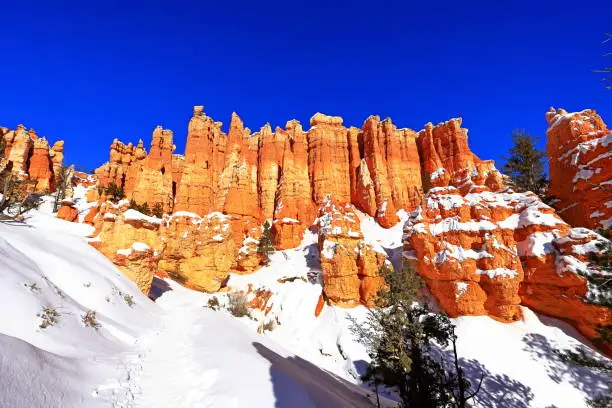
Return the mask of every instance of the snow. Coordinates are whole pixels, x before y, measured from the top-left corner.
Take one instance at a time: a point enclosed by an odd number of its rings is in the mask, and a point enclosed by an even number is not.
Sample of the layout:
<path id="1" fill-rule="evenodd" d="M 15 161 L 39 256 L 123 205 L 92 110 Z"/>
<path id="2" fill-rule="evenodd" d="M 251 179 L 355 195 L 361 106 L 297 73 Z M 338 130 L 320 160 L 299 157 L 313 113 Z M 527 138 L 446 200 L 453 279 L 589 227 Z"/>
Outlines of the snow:
<path id="1" fill-rule="evenodd" d="M 581 168 L 575 175 L 572 181 L 574 183 L 581 179 L 587 180 L 592 177 L 595 173 L 595 171 L 590 169 Z"/>
<path id="2" fill-rule="evenodd" d="M 542 257 L 555 252 L 552 242 L 558 236 L 553 232 L 535 232 L 528 235 L 526 239 L 517 243 L 517 248 L 519 256 L 536 257 Z"/>
<path id="3" fill-rule="evenodd" d="M 480 269 L 476 270 L 476 273 L 482 275 L 486 275 L 491 279 L 500 277 L 504 277 L 513 278 L 519 275 L 516 270 L 505 268 L 497 268 L 493 269 L 484 270 Z"/>
<path id="4" fill-rule="evenodd" d="M 485 249 L 478 251 L 471 249 L 464 249 L 463 247 L 455 245 L 449 243 L 445 243 L 445 249 L 436 253 L 435 262 L 439 264 L 445 262 L 448 256 L 462 262 L 468 259 L 473 259 L 477 260 L 487 258 L 492 258 L 494 257 L 485 250 Z"/>
<path id="5" fill-rule="evenodd" d="M 457 288 L 456 297 L 457 299 L 461 297 L 464 293 L 465 294 L 468 289 L 468 285 L 469 286 L 467 282 L 456 282 L 456 290 Z"/>
<path id="6" fill-rule="evenodd" d="M 133 209 L 127 209 L 122 215 L 124 220 L 135 221 L 140 221 L 147 222 L 151 224 L 161 224 L 161 219 L 143 214 Z"/>
<path id="7" fill-rule="evenodd" d="M 285 223 L 300 223 L 300 221 L 296 219 L 290 218 L 285 217 L 285 218 L 282 219 L 282 222 Z"/>
<path id="8" fill-rule="evenodd" d="M 322 256 L 329 259 L 333 258 L 338 243 L 329 240 L 325 240 L 323 243 L 323 248 L 321 252 L 321 256 Z"/>
<path id="9" fill-rule="evenodd" d="M 80 233 L 84 231 L 79 225 L 51 218 L 37 212 L 29 216 L 34 223 L 26 225 L 8 225 L 0 222 L 0 256 L 2 263 L 0 278 L 0 296 L 12 311 L 0 314 L 0 405 L 13 407 L 120 406 L 131 399 L 131 390 L 126 384 L 128 372 L 127 366 L 137 355 L 137 339 L 156 326 L 160 309 L 146 297 L 108 260 L 88 244 Z M 51 308 L 59 314 L 56 324 L 43 329 L 39 327 L 43 320 L 38 316 L 44 308 Z M 90 310 L 94 310 L 101 326 L 98 330 L 82 325 L 81 316 Z M 130 307 L 125 300 L 130 295 L 135 303 Z M 56 227 L 57 223 L 65 224 L 66 231 Z M 114 385 L 108 382 L 114 378 Z M 29 379 L 35 380 L 34 386 Z"/>
<path id="10" fill-rule="evenodd" d="M 468 231 L 466 232 L 475 231 L 488 231 L 497 229 L 496 225 L 487 220 L 474 221 L 460 222 L 458 216 L 447 218 L 438 223 L 430 224 L 430 231 L 432 235 L 438 235 L 452 231 Z"/>
<path id="11" fill-rule="evenodd" d="M 179 217 L 194 218 L 202 218 L 197 214 L 192 212 L 184 211 L 176 211 L 178 212 L 174 212 L 170 217 L 171 218 Z"/>
<path id="12" fill-rule="evenodd" d="M 252 318 L 234 318 L 222 307 L 227 304 L 227 293 L 208 294 L 192 291 L 169 280 L 155 282 L 168 290 L 153 303 L 109 261 L 87 244 L 84 237 L 92 232 L 92 227 L 58 220 L 39 210 L 28 215 L 27 226 L 0 224 L 0 295 L 12 311 L 0 315 L 0 406 L 21 407 L 246 407 L 376 407 L 365 395 L 370 393 L 358 380 L 370 358 L 353 336 L 349 317 L 363 323 L 368 311 L 363 307 L 348 309 L 325 305 L 317 318 L 314 313 L 322 288 L 317 234 L 306 229 L 302 243 L 296 248 L 272 253 L 270 264 L 251 274 L 230 274 L 227 284 L 230 291 L 244 291 L 252 299 L 256 290 L 270 290 L 269 311 L 252 310 Z M 522 308 L 524 319 L 507 325 L 484 316 L 469 316 L 453 319 L 458 337 L 458 352 L 467 375 L 474 384 L 483 372 L 485 376 L 476 407 L 544 408 L 553 405 L 559 408 L 586 408 L 585 397 L 607 392 L 609 380 L 604 374 L 562 362 L 552 350 L 574 348 L 587 342 L 570 326 Z M 388 254 L 395 264 L 402 257 L 402 228 L 409 215 L 398 211 L 401 222 L 387 230 L 379 226 L 373 218 L 357 211 L 365 242 Z M 58 325 L 40 329 L 41 309 L 48 306 L 55 306 L 60 314 Z M 462 250 L 449 245 L 446 251 L 459 259 L 487 258 L 487 250 Z M 82 326 L 81 317 L 87 310 L 96 310 L 100 330 Z M 515 277 L 516 271 L 502 268 L 478 271 L 491 277 Z M 256 329 L 271 318 L 278 323 L 273 330 L 258 334 Z M 219 299 L 221 310 L 215 311 L 205 307 L 213 296 Z M 456 283 L 457 297 L 466 293 L 469 283 Z M 576 239 L 589 230 L 574 229 L 569 232 Z M 547 241 L 550 237 L 533 234 L 528 239 Z M 125 296 L 132 296 L 135 305 L 128 306 Z M 143 249 L 146 244 L 136 243 L 130 249 Z M 258 242 L 252 238 L 246 238 L 242 245 Z M 383 399 L 384 408 L 392 406 Z M 447 357 L 450 350 L 440 350 Z M 503 246 L 494 240 L 492 246 Z"/>
<path id="13" fill-rule="evenodd" d="M 445 173 L 445 169 L 443 168 L 439 168 L 432 172 L 430 177 L 432 181 L 436 179 L 441 176 L 441 175 Z"/>

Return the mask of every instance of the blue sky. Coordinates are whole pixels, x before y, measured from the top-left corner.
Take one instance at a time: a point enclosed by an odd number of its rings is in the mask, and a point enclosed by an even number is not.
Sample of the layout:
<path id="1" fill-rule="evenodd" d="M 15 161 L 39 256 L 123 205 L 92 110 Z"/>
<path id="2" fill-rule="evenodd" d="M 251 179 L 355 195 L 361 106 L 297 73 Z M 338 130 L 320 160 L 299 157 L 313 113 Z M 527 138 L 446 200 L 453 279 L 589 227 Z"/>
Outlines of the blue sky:
<path id="1" fill-rule="evenodd" d="M 35 2 L 25 1 L 2 2 L 2 33 L 0 37 L 0 93 L 0 125 L 13 128 L 20 122 L 53 140 L 66 140 L 66 161 L 93 169 L 108 159 L 108 147 L 114 137 L 127 142 L 143 138 L 148 146 L 153 128 L 159 124 L 174 131 L 177 153 L 183 152 L 192 105 L 205 104 L 207 113 L 227 126 L 232 111 L 236 111 L 252 130 L 270 122 L 273 127 L 297 117 L 304 125 L 315 112 L 344 116 L 345 124 L 360 126 L 368 115 L 390 116 L 398 126 L 419 129 L 428 121 L 436 123 L 460 115 L 469 131 L 472 150 L 484 159 L 498 159 L 510 148 L 510 131 L 519 127 L 545 138 L 545 111 L 551 106 L 575 110 L 594 108 L 612 126 L 612 91 L 605 91 L 593 69 L 612 62 L 601 54 L 612 49 L 601 44 L 605 32 L 612 32 L 612 6 L 609 1 L 572 2 L 516 1 L 483 7 L 484 2 L 399 1 L 395 2 L 325 1 L 293 2 L 185 1 L 77 1 Z"/>

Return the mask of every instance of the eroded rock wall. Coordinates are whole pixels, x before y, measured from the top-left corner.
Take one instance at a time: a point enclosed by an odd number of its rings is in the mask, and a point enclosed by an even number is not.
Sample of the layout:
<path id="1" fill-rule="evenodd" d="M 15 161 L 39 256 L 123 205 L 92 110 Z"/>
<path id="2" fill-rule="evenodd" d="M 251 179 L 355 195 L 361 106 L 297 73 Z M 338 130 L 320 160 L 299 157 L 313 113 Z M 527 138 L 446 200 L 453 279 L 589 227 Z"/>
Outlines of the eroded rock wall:
<path id="1" fill-rule="evenodd" d="M 556 199 L 554 205 L 560 215 L 571 225 L 592 228 L 609 228 L 612 224 L 612 132 L 594 110 L 587 109 L 581 112 L 569 113 L 562 109 L 552 109 L 545 115 L 549 125 L 547 132 L 547 148 L 550 176 L 549 194 Z"/>

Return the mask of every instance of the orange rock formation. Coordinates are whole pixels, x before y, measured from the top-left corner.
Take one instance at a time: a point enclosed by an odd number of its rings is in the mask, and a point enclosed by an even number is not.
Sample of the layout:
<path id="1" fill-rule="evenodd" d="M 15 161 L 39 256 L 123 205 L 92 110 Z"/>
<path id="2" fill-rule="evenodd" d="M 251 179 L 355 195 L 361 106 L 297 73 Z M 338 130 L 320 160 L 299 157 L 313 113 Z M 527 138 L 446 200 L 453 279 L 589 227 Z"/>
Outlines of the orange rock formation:
<path id="1" fill-rule="evenodd" d="M 540 312 L 569 321 L 588 337 L 593 338 L 596 325 L 609 323 L 612 316 L 609 310 L 593 301 L 592 293 L 594 289 L 579 272 L 591 270 L 585 261 L 588 252 L 598 250 L 594 242 L 604 238 L 584 229 L 572 229 L 548 206 L 532 193 L 516 193 L 504 186 L 503 178 L 490 162 L 480 160 L 467 149 L 467 135 L 465 129 L 460 129 L 460 120 L 452 120 L 434 127 L 428 125 L 418 136 L 417 143 L 424 159 L 424 175 L 430 178 L 424 182 L 434 187 L 428 191 L 420 208 L 413 214 L 405 225 L 404 258 L 415 265 L 417 270 L 441 305 L 451 316 L 468 315 L 488 315 L 503 321 L 513 321 L 521 318 L 520 305 L 527 305 Z"/>
<path id="2" fill-rule="evenodd" d="M 505 322 L 521 319 L 520 305 L 529 305 L 538 311 L 570 321 L 591 338 L 596 325 L 610 320 L 610 312 L 593 303 L 588 281 L 577 272 L 594 241 L 604 239 L 592 233 L 570 227 L 533 194 L 512 192 L 491 161 L 481 160 L 470 151 L 461 119 L 453 119 L 435 126 L 429 122 L 421 132 L 398 128 L 388 119 L 370 116 L 360 128 L 344 128 L 342 118 L 315 113 L 306 132 L 297 120 L 273 131 L 269 123 L 253 134 L 234 112 L 226 136 L 220 124 L 205 114 L 202 106 L 195 106 L 189 125 L 185 155 L 175 155 L 171 132 L 158 127 L 154 131 L 150 154 L 145 152 L 142 141 L 136 146 L 113 141 L 109 162 L 96 171 L 101 186 L 114 182 L 124 187 L 127 199 L 151 204 L 162 203 L 166 214 L 160 219 L 135 215 L 126 205 L 111 205 L 102 198 L 85 219 L 95 224 L 98 238 L 92 241 L 145 289 L 153 272 L 172 277 L 198 290 L 215 291 L 223 287 L 230 271 L 242 273 L 256 269 L 261 261 L 257 246 L 263 220 L 271 220 L 274 243 L 279 250 L 298 246 L 307 227 L 318 225 L 324 300 L 343 306 L 372 303 L 376 291 L 384 284 L 377 271 L 387 262 L 385 251 L 364 240 L 356 210 L 362 210 L 387 228 L 398 222 L 397 210 L 414 211 L 405 226 L 405 258 L 416 265 L 435 297 L 450 315 L 488 315 Z M 608 167 L 593 167 L 606 162 L 609 132 L 594 112 L 569 115 L 561 111 L 549 113 L 552 190 L 565 206 L 585 208 L 589 218 L 578 221 L 570 210 L 559 212 L 569 221 L 594 226 L 609 218 L 609 197 L 602 193 L 609 179 Z M 571 167 L 578 189 L 570 191 L 554 179 Z M 600 188 L 589 185 L 585 180 L 597 180 Z"/>
<path id="3" fill-rule="evenodd" d="M 560 215 L 571 225 L 592 228 L 606 228 L 612 226 L 612 132 L 594 110 L 585 110 L 581 112 L 569 113 L 562 109 L 552 109 L 545 115 L 550 127 L 547 131 L 547 147 L 550 175 L 549 194 L 559 200 L 554 205 Z"/>
<path id="4" fill-rule="evenodd" d="M 48 142 L 44 137 L 40 138 L 32 128 L 28 132 L 23 125 L 18 125 L 17 130 L 10 130 L 4 127 L 0 133 L 0 137 L 4 137 L 5 145 L 3 156 L 0 160 L 0 171 L 9 172 L 24 180 L 29 180 L 34 181 L 33 189 L 38 192 L 53 192 L 55 188 L 56 173 L 62 165 L 63 157 L 63 141 L 56 142 L 51 149 Z"/>

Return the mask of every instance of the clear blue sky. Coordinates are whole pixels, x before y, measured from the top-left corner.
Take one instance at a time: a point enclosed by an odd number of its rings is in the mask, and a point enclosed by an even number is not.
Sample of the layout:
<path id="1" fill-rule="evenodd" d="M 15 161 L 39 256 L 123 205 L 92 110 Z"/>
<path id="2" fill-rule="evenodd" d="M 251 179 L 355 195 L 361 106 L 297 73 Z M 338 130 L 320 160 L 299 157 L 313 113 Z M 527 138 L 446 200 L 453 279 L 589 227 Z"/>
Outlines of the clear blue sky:
<path id="1" fill-rule="evenodd" d="M 53 140 L 66 140 L 66 161 L 93 169 L 108 159 L 108 147 L 115 136 L 126 142 L 143 138 L 148 146 L 153 128 L 159 124 L 174 130 L 177 152 L 183 152 L 187 125 L 194 104 L 205 104 L 207 113 L 227 126 L 232 111 L 237 111 L 252 130 L 270 121 L 273 127 L 295 117 L 305 125 L 315 111 L 343 116 L 346 124 L 360 126 L 368 115 L 390 116 L 398 126 L 419 129 L 428 121 L 436 123 L 460 115 L 469 131 L 471 148 L 483 158 L 498 159 L 510 148 L 509 133 L 519 127 L 544 137 L 546 126 L 544 113 L 551 105 L 572 110 L 595 108 L 612 126 L 612 91 L 605 91 L 592 69 L 612 63 L 612 57 L 601 57 L 608 48 L 601 44 L 605 32 L 612 32 L 612 1 L 507 1 L 483 8 L 484 1 L 420 2 L 296 1 L 269 2 L 249 1 L 75 1 L 36 2 L 26 1 L 1 1 L 0 63 L 0 125 L 13 128 L 20 122 Z"/>

